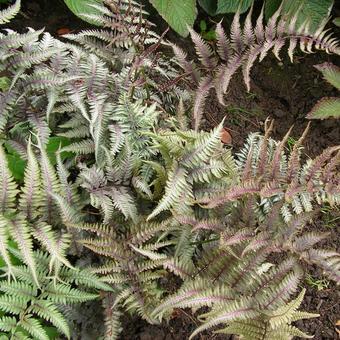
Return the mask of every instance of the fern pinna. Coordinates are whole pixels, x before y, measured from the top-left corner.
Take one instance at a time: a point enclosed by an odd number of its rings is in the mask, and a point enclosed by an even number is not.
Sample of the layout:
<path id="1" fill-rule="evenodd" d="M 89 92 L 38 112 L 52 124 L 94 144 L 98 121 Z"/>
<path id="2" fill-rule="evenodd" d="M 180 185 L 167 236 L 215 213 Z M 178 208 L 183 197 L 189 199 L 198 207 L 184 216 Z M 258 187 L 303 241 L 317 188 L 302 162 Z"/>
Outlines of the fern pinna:
<path id="1" fill-rule="evenodd" d="M 297 25 L 298 11 L 287 20 L 287 16 L 281 13 L 282 4 L 269 20 L 265 26 L 263 25 L 264 15 L 264 6 L 254 27 L 252 21 L 252 10 L 250 10 L 245 20 L 243 27 L 240 22 L 240 15 L 239 10 L 235 15 L 230 30 L 231 34 L 227 35 L 220 21 L 216 27 L 216 47 L 214 51 L 209 44 L 197 33 L 193 29 L 188 29 L 195 47 L 199 62 L 187 61 L 187 54 L 178 46 L 172 44 L 176 60 L 185 73 L 196 87 L 193 105 L 193 126 L 198 130 L 203 113 L 205 101 L 211 89 L 215 90 L 219 102 L 224 105 L 224 96 L 227 92 L 231 79 L 238 70 L 242 68 L 243 78 L 248 91 L 250 90 L 250 72 L 256 60 L 262 61 L 271 50 L 276 58 L 280 60 L 279 54 L 283 47 L 288 44 L 288 55 L 292 62 L 294 52 L 298 48 L 305 53 L 311 53 L 313 49 L 326 51 L 328 53 L 340 54 L 338 41 L 324 28 L 327 22 L 327 18 L 321 23 L 317 30 L 311 32 L 308 20 L 298 27 Z"/>

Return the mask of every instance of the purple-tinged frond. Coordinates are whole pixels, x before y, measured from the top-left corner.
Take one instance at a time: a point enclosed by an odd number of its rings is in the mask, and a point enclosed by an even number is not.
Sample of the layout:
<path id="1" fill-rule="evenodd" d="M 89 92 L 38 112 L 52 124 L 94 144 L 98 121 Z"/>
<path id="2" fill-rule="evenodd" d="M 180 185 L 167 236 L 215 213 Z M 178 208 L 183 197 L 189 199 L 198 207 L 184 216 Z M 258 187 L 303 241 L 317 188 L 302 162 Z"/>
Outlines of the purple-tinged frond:
<path id="1" fill-rule="evenodd" d="M 182 224 L 183 224 L 192 225 L 190 226 L 197 224 L 197 219 L 192 216 L 186 215 L 187 216 L 182 215 L 180 216 L 175 216 L 175 219 Z"/>
<path id="2" fill-rule="evenodd" d="M 307 183 L 307 187 L 312 187 L 313 185 L 313 180 L 320 170 L 321 171 L 325 163 L 326 162 L 331 158 L 332 154 L 340 149 L 340 146 L 333 146 L 335 147 L 330 147 L 323 151 L 322 154 L 315 158 L 310 166 L 307 171 L 307 173 L 304 179 Z"/>
<path id="3" fill-rule="evenodd" d="M 280 186 L 278 181 L 272 181 L 270 182 L 266 182 L 263 188 L 261 189 L 260 194 L 261 198 L 269 198 L 274 196 L 283 194 L 284 193 L 282 188 Z"/>
<path id="4" fill-rule="evenodd" d="M 278 9 L 276 11 L 270 18 L 268 21 L 265 31 L 265 37 L 266 41 L 271 42 L 275 39 L 276 35 L 277 23 L 277 21 L 280 15 L 282 10 L 283 2 L 282 2 Z"/>
<path id="5" fill-rule="evenodd" d="M 186 74 L 190 75 L 190 76 L 195 83 L 196 84 L 200 83 L 199 82 L 199 77 L 192 63 L 192 62 L 187 61 L 187 55 L 181 48 L 174 44 L 170 45 L 172 46 L 176 59 L 178 62 L 180 66 L 184 70 Z"/>
<path id="6" fill-rule="evenodd" d="M 19 199 L 19 209 L 23 212 L 25 216 L 29 221 L 33 219 L 36 215 L 39 206 L 39 202 L 41 197 L 40 188 L 41 182 L 39 165 L 35 155 L 32 149 L 31 140 L 29 139 L 27 147 L 27 151 L 28 159 L 27 165 L 25 169 L 24 182 Z"/>
<path id="7" fill-rule="evenodd" d="M 274 56 L 280 61 L 281 61 L 281 58 L 279 54 L 281 50 L 285 44 L 285 39 L 283 38 L 279 38 L 277 39 L 276 39 L 274 44 L 273 51 Z"/>
<path id="8" fill-rule="evenodd" d="M 17 214 L 15 218 L 11 220 L 8 220 L 8 225 L 10 233 L 13 239 L 17 244 L 19 248 L 23 258 L 23 260 L 30 270 L 34 281 L 37 286 L 40 287 L 36 267 L 36 261 L 33 252 L 33 241 L 31 236 L 30 229 L 25 218 L 21 215 Z"/>
<path id="9" fill-rule="evenodd" d="M 185 262 L 181 263 L 181 261 L 177 258 L 172 258 L 174 259 L 166 260 L 163 264 L 164 268 L 170 270 L 170 271 L 184 280 L 186 280 L 190 278 L 193 278 L 194 274 L 194 267 L 193 267 L 191 262 Z"/>
<path id="10" fill-rule="evenodd" d="M 277 268 L 274 267 L 269 274 L 264 276 L 260 276 L 259 280 L 258 285 L 255 289 L 251 289 L 251 295 L 254 296 L 274 283 L 279 283 L 296 265 L 296 260 L 291 257 L 281 263 Z"/>
<path id="11" fill-rule="evenodd" d="M 260 228 L 262 230 L 266 230 L 270 231 L 277 230 L 277 227 L 281 225 L 283 221 L 281 214 L 281 210 L 284 203 L 282 200 L 278 201 L 279 202 L 274 203 L 270 211 L 266 216 L 265 220 Z"/>
<path id="12" fill-rule="evenodd" d="M 13 280 L 15 277 L 13 273 L 13 269 L 11 257 L 8 249 L 9 247 L 9 237 L 7 227 L 8 223 L 7 221 L 1 213 L 0 216 L 0 254 L 2 259 L 7 268 L 5 269 L 3 265 L 2 271 L 6 271 L 6 275 L 9 281 L 13 276 Z"/>
<path id="13" fill-rule="evenodd" d="M 298 41 L 298 39 L 296 38 L 290 38 L 289 41 L 288 54 L 291 62 L 293 63 L 293 55 L 297 45 Z"/>
<path id="14" fill-rule="evenodd" d="M 242 53 L 244 48 L 243 40 L 242 35 L 242 31 L 240 23 L 240 12 L 239 10 L 235 13 L 231 26 L 231 30 L 230 34 L 231 40 L 231 45 L 235 52 L 238 53 Z"/>
<path id="15" fill-rule="evenodd" d="M 213 85 L 212 82 L 212 77 L 208 76 L 201 79 L 198 89 L 196 91 L 196 95 L 194 103 L 193 113 L 194 127 L 195 130 L 198 131 L 203 113 L 205 101 L 207 96 L 208 96 L 209 92 Z"/>
<path id="16" fill-rule="evenodd" d="M 299 13 L 299 11 L 296 11 L 296 12 L 293 17 L 290 18 L 289 23 L 287 29 L 287 31 L 286 29 L 288 35 L 294 35 L 292 34 L 296 33 L 296 25 Z"/>
<path id="17" fill-rule="evenodd" d="M 198 230 L 196 229 L 214 230 L 219 231 L 223 230 L 223 226 L 219 220 L 217 219 L 208 219 L 198 220 L 193 217 L 189 216 L 179 216 L 175 217 L 180 223 L 187 224 L 193 227 L 193 231 Z"/>
<path id="18" fill-rule="evenodd" d="M 266 298 L 264 304 L 264 308 L 268 309 L 271 308 L 275 308 L 282 303 L 286 303 L 288 298 L 294 293 L 295 293 L 301 280 L 302 274 L 300 270 L 298 270 L 288 274 L 282 281 L 278 286 L 277 284 L 273 287 L 269 297 Z"/>
<path id="19" fill-rule="evenodd" d="M 251 46 L 254 44 L 255 40 L 256 37 L 255 37 L 252 24 L 252 19 L 251 21 L 253 9 L 253 3 L 249 11 L 248 10 L 247 18 L 246 16 L 243 32 L 243 41 L 245 46 Z"/>
<path id="20" fill-rule="evenodd" d="M 223 91 L 225 94 L 229 86 L 230 81 L 232 77 L 242 64 L 244 59 L 244 55 L 240 54 L 241 55 L 237 54 L 231 58 L 227 65 L 227 69 L 222 80 L 223 82 Z"/>
<path id="21" fill-rule="evenodd" d="M 260 151 L 258 156 L 259 160 L 257 163 L 256 175 L 258 176 L 262 176 L 264 174 L 266 167 L 268 159 L 268 154 L 267 150 L 268 146 L 268 141 L 269 137 L 273 130 L 274 124 L 274 120 L 271 120 L 269 125 L 268 127 L 269 120 L 267 119 L 265 123 L 265 133 L 264 137 L 261 142 L 261 146 Z"/>
<path id="22" fill-rule="evenodd" d="M 251 251 L 256 251 L 265 246 L 269 243 L 270 239 L 270 235 L 269 234 L 265 232 L 261 232 L 252 239 L 250 243 L 246 246 L 242 252 L 241 256 L 243 257 L 248 253 Z"/>
<path id="23" fill-rule="evenodd" d="M 286 143 L 290 135 L 293 128 L 294 127 L 291 127 L 286 134 L 282 140 L 277 146 L 275 151 L 271 165 L 271 178 L 274 180 L 281 180 L 282 175 L 280 173 L 280 163 L 284 149 Z"/>
<path id="24" fill-rule="evenodd" d="M 7 157 L 4 149 L 0 143 L 0 213 L 3 214 L 10 212 L 15 206 L 16 196 L 18 192 L 17 188 L 17 184 L 14 179 L 9 169 L 8 164 Z"/>
<path id="25" fill-rule="evenodd" d="M 220 64 L 222 65 L 219 65 L 216 71 L 214 78 L 214 86 L 216 93 L 216 94 L 218 100 L 221 105 L 225 105 L 224 98 L 224 91 L 223 80 L 225 77 L 225 73 L 227 72 L 227 68 L 224 64 Z"/>
<path id="26" fill-rule="evenodd" d="M 50 133 L 50 130 L 46 121 L 36 113 L 31 113 L 30 115 L 29 113 L 28 121 L 33 125 L 35 134 L 38 135 L 42 144 L 45 145 L 48 141 Z"/>
<path id="27" fill-rule="evenodd" d="M 285 194 L 285 201 L 289 203 L 291 203 L 294 196 L 301 192 L 302 190 L 303 189 L 298 180 L 298 178 L 294 178 L 289 184 L 286 189 Z"/>
<path id="28" fill-rule="evenodd" d="M 210 312 L 203 315 L 206 321 L 193 332 L 188 340 L 192 340 L 196 335 L 205 330 L 218 325 L 227 323 L 236 320 L 240 320 L 256 318 L 260 313 L 253 307 L 251 302 L 245 299 L 236 301 L 226 306 L 226 305 L 219 309 Z"/>
<path id="29" fill-rule="evenodd" d="M 242 171 L 242 179 L 243 183 L 245 181 L 251 180 L 253 171 L 252 167 L 254 148 L 251 144 L 244 167 Z"/>
<path id="30" fill-rule="evenodd" d="M 287 181 L 288 183 L 292 181 L 295 179 L 300 169 L 300 149 L 302 144 L 308 133 L 310 126 L 310 121 L 307 126 L 302 135 L 296 143 L 294 144 L 292 152 L 290 154 L 288 162 L 287 175 L 286 174 Z"/>
<path id="31" fill-rule="evenodd" d="M 228 62 L 229 56 L 232 54 L 230 42 L 227 36 L 226 35 L 220 20 L 216 27 L 216 33 L 217 43 L 216 41 L 217 47 L 217 52 L 221 59 Z"/>
<path id="32" fill-rule="evenodd" d="M 195 231 L 200 229 L 218 231 L 216 232 L 221 232 L 224 228 L 220 221 L 217 219 L 204 219 L 206 220 L 201 220 L 199 221 L 194 225 L 192 230 Z"/>
<path id="33" fill-rule="evenodd" d="M 267 40 L 263 43 L 261 51 L 259 58 L 259 62 L 263 62 L 261 61 L 266 57 L 269 52 L 273 47 L 275 43 L 275 39 L 274 41 L 267 41 Z"/>
<path id="34" fill-rule="evenodd" d="M 260 14 L 257 19 L 256 23 L 255 30 L 254 30 L 257 42 L 260 46 L 262 44 L 265 38 L 265 31 L 263 25 L 264 11 L 264 7 L 263 5 Z"/>
<path id="35" fill-rule="evenodd" d="M 263 50 L 263 45 L 255 45 L 250 47 L 250 48 L 247 52 L 245 60 L 247 61 L 243 64 L 242 70 L 243 74 L 243 79 L 246 85 L 247 90 L 249 93 L 250 89 L 250 72 L 256 60 Z"/>
<path id="36" fill-rule="evenodd" d="M 330 182 L 334 175 L 336 176 L 338 175 L 336 171 L 337 170 L 337 166 L 340 165 L 340 149 L 336 154 L 336 155 L 331 158 L 331 159 L 324 168 L 324 169 L 322 173 L 323 181 L 326 183 Z"/>
<path id="37" fill-rule="evenodd" d="M 200 35 L 190 28 L 189 29 L 189 33 L 190 31 L 191 38 L 195 46 L 195 49 L 200 60 L 204 66 L 210 69 L 214 69 L 216 67 L 217 61 L 215 57 L 214 57 L 211 49 L 209 45 L 202 39 Z"/>
<path id="38" fill-rule="evenodd" d="M 244 228 L 244 229 L 239 230 L 231 236 L 230 232 L 226 232 L 222 233 L 221 238 L 221 245 L 224 246 L 229 246 L 239 244 L 245 241 L 251 240 L 254 236 L 254 234 L 253 230 L 248 228 Z"/>
<path id="39" fill-rule="evenodd" d="M 299 256 L 309 263 L 314 264 L 322 268 L 327 275 L 338 284 L 340 281 L 340 254 L 334 251 L 319 249 L 311 249 L 303 253 Z"/>
<path id="40" fill-rule="evenodd" d="M 309 249 L 318 243 L 326 238 L 331 234 L 329 233 L 320 233 L 310 232 L 308 233 L 302 235 L 302 236 L 295 238 L 292 244 L 292 249 L 298 254 Z"/>
<path id="41" fill-rule="evenodd" d="M 291 237 L 304 228 L 307 223 L 311 221 L 311 219 L 315 216 L 316 212 L 314 211 L 312 212 L 307 212 L 296 215 L 293 216 L 287 224 L 282 233 L 283 240 L 290 240 Z"/>
<path id="42" fill-rule="evenodd" d="M 259 184 L 256 182 L 252 181 L 248 181 L 240 185 L 236 186 L 231 189 L 227 191 L 225 195 L 220 196 L 210 199 L 209 203 L 205 206 L 208 208 L 214 208 L 223 204 L 230 201 L 234 201 L 240 198 L 245 195 L 258 193 L 260 190 Z"/>

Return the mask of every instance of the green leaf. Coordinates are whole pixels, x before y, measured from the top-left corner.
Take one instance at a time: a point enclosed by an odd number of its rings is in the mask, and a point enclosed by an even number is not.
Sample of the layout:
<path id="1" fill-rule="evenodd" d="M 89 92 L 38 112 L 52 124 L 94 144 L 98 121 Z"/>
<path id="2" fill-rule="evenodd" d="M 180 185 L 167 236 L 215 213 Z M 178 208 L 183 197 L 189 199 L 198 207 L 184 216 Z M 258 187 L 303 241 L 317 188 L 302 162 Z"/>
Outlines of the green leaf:
<path id="1" fill-rule="evenodd" d="M 339 28 L 340 26 L 340 17 L 336 17 L 333 21 L 334 25 L 338 26 Z"/>
<path id="2" fill-rule="evenodd" d="M 243 13 L 249 9 L 253 2 L 253 0 L 218 0 L 216 13 L 218 14 L 233 13 L 237 12 L 238 9 L 240 9 L 240 13 Z"/>
<path id="3" fill-rule="evenodd" d="M 43 326 L 44 329 L 46 333 L 49 337 L 51 339 L 55 339 L 57 338 L 59 334 L 58 335 L 58 331 L 55 327 Z"/>
<path id="4" fill-rule="evenodd" d="M 214 30 L 210 30 L 206 32 L 204 32 L 203 31 L 202 36 L 205 40 L 209 41 L 213 41 L 216 40 L 216 32 Z"/>
<path id="5" fill-rule="evenodd" d="M 56 165 L 56 153 L 59 149 L 60 145 L 62 148 L 71 144 L 71 140 L 65 137 L 50 137 L 48 143 L 46 147 L 47 154 L 49 158 L 52 165 Z M 61 155 L 61 159 L 63 160 L 67 158 L 70 158 L 74 156 L 74 154 L 70 152 L 62 152 Z"/>
<path id="6" fill-rule="evenodd" d="M 9 170 L 11 171 L 13 177 L 17 180 L 22 181 L 24 177 L 24 175 L 26 164 L 27 162 L 20 157 L 19 154 L 15 153 L 11 154 L 8 154 L 7 157 Z"/>
<path id="7" fill-rule="evenodd" d="M 325 97 L 320 100 L 313 108 L 307 116 L 308 119 L 321 119 L 321 120 L 329 118 L 334 118 L 339 119 L 340 117 L 340 98 L 332 97 Z"/>
<path id="8" fill-rule="evenodd" d="M 321 72 L 325 80 L 335 87 L 339 90 L 340 90 L 340 68 L 335 65 L 334 64 L 325 62 L 326 63 L 315 65 L 314 67 Z"/>
<path id="9" fill-rule="evenodd" d="M 3 92 L 8 90 L 10 86 L 11 82 L 9 78 L 7 77 L 0 77 L 0 91 Z"/>
<path id="10" fill-rule="evenodd" d="M 186 37 L 189 33 L 187 26 L 192 27 L 196 18 L 197 14 L 196 1 L 194 0 L 150 0 L 150 1 L 160 14 L 174 30 L 182 36 Z"/>
<path id="11" fill-rule="evenodd" d="M 207 24 L 205 20 L 201 20 L 200 23 L 200 28 L 201 32 L 203 32 L 207 30 Z"/>
<path id="12" fill-rule="evenodd" d="M 264 14 L 265 12 L 265 18 L 268 22 L 268 20 L 276 11 L 279 7 L 282 1 L 283 0 L 266 0 L 265 3 Z"/>
<path id="13" fill-rule="evenodd" d="M 217 7 L 217 1 L 215 0 L 199 0 L 199 4 L 209 15 L 214 16 L 216 15 Z"/>
<path id="14" fill-rule="evenodd" d="M 83 14 L 88 15 L 99 15 L 100 13 L 97 9 L 91 6 L 92 5 L 96 5 L 101 4 L 104 2 L 101 0 L 64 0 L 69 9 L 77 16 L 83 20 L 92 24 L 96 23 L 92 20 L 83 15 Z"/>
<path id="15" fill-rule="evenodd" d="M 327 19 L 328 16 L 333 5 L 333 0 L 286 0 L 283 5 L 282 13 L 292 17 L 298 12 L 298 15 L 296 27 L 300 27 L 304 22 L 308 21 L 310 26 L 309 27 L 310 31 L 313 32 L 319 27 L 323 20 Z"/>

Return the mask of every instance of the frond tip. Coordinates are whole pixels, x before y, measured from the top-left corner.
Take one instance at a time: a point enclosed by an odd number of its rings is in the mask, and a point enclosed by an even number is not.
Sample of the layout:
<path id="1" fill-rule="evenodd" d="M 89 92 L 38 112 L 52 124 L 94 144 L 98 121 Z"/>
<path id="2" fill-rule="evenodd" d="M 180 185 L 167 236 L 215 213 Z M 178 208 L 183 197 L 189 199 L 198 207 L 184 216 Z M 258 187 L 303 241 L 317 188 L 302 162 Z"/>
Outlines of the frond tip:
<path id="1" fill-rule="evenodd" d="M 15 17 L 20 10 L 21 6 L 21 0 L 16 0 L 14 4 L 5 9 L 1 11 L 0 12 L 0 25 L 3 24 L 10 22 L 11 19 Z"/>

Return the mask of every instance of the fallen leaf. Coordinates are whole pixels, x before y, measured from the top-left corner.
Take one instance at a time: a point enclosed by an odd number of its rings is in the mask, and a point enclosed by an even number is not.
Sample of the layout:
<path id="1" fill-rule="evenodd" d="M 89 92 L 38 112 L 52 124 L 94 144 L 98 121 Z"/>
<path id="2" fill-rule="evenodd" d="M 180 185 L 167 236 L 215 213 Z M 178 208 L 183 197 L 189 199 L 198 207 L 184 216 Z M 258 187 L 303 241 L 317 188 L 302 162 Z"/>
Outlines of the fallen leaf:
<path id="1" fill-rule="evenodd" d="M 61 28 L 57 30 L 57 34 L 60 36 L 71 33 L 71 30 L 68 28 Z"/>
<path id="2" fill-rule="evenodd" d="M 221 132 L 221 141 L 225 144 L 232 144 L 232 137 L 230 133 L 225 129 L 223 128 Z"/>

